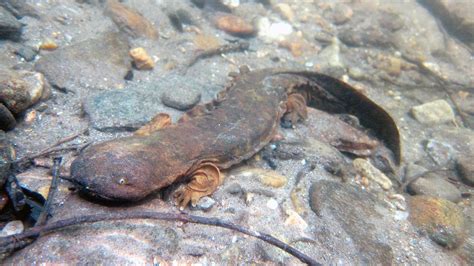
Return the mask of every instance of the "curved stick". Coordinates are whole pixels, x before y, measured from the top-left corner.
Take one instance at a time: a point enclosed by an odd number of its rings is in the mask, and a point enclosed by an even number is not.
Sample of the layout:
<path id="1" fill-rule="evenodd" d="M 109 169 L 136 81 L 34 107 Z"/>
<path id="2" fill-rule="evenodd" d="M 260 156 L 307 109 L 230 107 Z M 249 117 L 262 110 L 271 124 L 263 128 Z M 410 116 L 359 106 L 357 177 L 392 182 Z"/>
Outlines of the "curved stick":
<path id="1" fill-rule="evenodd" d="M 191 215 L 184 213 L 169 213 L 157 212 L 137 211 L 131 212 L 109 213 L 89 215 L 56 221 L 45 225 L 33 227 L 22 233 L 0 238 L 0 249 L 11 248 L 17 248 L 18 244 L 29 238 L 39 236 L 64 227 L 86 223 L 90 223 L 102 221 L 133 219 L 149 219 L 171 221 L 177 221 L 217 226 L 240 232 L 244 234 L 258 238 L 285 251 L 299 259 L 301 261 L 309 265 L 322 265 L 298 250 L 270 235 L 256 231 L 216 218 L 210 218 L 199 216 Z"/>

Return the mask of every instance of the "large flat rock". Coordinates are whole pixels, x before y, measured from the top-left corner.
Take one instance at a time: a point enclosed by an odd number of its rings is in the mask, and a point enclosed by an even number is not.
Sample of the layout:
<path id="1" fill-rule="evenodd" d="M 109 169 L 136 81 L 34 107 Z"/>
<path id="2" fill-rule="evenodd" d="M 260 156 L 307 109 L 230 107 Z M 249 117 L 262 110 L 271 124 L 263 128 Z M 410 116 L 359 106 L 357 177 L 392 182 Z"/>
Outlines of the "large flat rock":
<path id="1" fill-rule="evenodd" d="M 123 85 L 124 81 L 124 77 L 131 66 L 128 54 L 129 47 L 127 41 L 120 34 L 109 32 L 111 33 L 104 33 L 102 37 L 86 40 L 57 50 L 43 55 L 38 61 L 35 66 L 37 71 L 42 72 L 53 86 L 67 90 L 75 90 L 76 87 L 109 88 Z"/>

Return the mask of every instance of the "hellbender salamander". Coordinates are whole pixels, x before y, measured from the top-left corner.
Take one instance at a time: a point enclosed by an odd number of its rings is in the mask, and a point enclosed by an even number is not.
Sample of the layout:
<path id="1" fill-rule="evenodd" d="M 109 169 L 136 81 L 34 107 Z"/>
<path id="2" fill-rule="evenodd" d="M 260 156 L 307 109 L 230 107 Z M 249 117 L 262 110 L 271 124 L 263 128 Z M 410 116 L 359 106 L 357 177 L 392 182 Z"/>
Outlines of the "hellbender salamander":
<path id="1" fill-rule="evenodd" d="M 251 157 L 271 141 L 277 131 L 281 120 L 295 122 L 306 117 L 306 104 L 327 111 L 338 113 L 349 113 L 358 117 L 361 124 L 373 131 L 393 153 L 396 165 L 400 162 L 399 134 L 393 119 L 380 107 L 365 96 L 347 84 L 329 76 L 313 72 L 304 72 L 269 69 L 251 71 L 247 69 L 234 77 L 232 83 L 211 103 L 197 106 L 184 115 L 178 123 L 156 130 L 145 136 L 133 136 L 116 139 L 94 145 L 83 151 L 73 163 L 71 169 L 71 180 L 87 193 L 109 200 L 134 201 L 142 199 L 153 192 L 176 182 L 189 182 L 177 192 L 178 203 L 182 208 L 190 202 L 195 203 L 199 198 L 213 193 L 221 181 L 220 171 Z M 366 149 L 371 147 L 353 147 Z"/>

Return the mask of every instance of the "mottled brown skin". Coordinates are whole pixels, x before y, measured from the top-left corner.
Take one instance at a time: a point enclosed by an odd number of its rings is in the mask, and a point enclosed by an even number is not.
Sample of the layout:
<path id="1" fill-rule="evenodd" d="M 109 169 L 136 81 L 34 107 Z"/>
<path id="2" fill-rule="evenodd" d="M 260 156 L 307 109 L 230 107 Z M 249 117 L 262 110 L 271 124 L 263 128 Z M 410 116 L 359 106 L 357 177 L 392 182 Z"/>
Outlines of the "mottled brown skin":
<path id="1" fill-rule="evenodd" d="M 218 98 L 211 103 L 198 106 L 190 111 L 176 124 L 157 130 L 146 136 L 134 136 L 113 140 L 95 145 L 87 149 L 73 162 L 71 170 L 71 179 L 83 190 L 99 197 L 111 200 L 135 201 L 143 198 L 151 193 L 178 181 L 184 181 L 194 176 L 198 180 L 189 184 L 179 195 L 180 206 L 186 205 L 190 201 L 194 202 L 202 196 L 211 194 L 220 182 L 218 169 L 225 169 L 252 156 L 270 142 L 276 133 L 282 117 L 293 122 L 306 117 L 305 102 L 320 109 L 336 112 L 348 112 L 358 116 L 362 124 L 370 127 L 387 145 L 393 151 L 397 165 L 399 163 L 400 153 L 398 138 L 398 131 L 394 122 L 384 110 L 348 85 L 331 77 L 311 72 L 295 72 L 269 69 L 243 73 L 234 78 L 232 85 L 219 94 Z"/>

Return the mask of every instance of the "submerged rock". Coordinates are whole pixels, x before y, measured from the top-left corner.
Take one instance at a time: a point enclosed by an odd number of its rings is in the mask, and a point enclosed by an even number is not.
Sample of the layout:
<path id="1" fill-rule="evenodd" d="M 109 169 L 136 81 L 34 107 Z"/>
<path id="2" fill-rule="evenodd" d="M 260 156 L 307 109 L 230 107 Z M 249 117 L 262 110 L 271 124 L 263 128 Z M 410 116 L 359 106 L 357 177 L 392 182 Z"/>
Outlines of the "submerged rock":
<path id="1" fill-rule="evenodd" d="M 451 202 L 443 199 L 425 196 L 416 196 L 409 199 L 410 214 L 409 218 L 413 225 L 424 231 L 426 231 L 431 239 L 440 245 L 451 249 L 456 247 L 464 241 L 465 234 L 464 227 L 465 223 L 462 211 L 458 206 Z"/>
<path id="2" fill-rule="evenodd" d="M 463 241 L 465 236 L 464 225 L 465 223 L 463 214 L 460 208 L 455 204 L 447 200 L 425 196 L 416 196 L 409 199 L 410 214 L 409 218 L 413 225 L 426 232 L 431 239 L 440 245 L 451 249 L 457 247 Z"/>
<path id="3" fill-rule="evenodd" d="M 137 11 L 129 7 L 128 7 L 116 0 L 107 0 L 106 14 L 108 14 L 121 31 L 122 31 L 133 37 L 145 37 L 149 38 L 154 39 L 158 37 L 158 33 L 155 28 L 153 24 L 149 21 L 141 14 Z"/>
<path id="4" fill-rule="evenodd" d="M 340 224 L 342 229 L 350 236 L 355 248 L 359 250 L 359 263 L 366 264 L 392 264 L 394 259 L 392 247 L 382 241 L 383 237 L 373 230 L 374 226 L 370 221 L 373 219 L 381 219 L 380 214 L 375 210 L 374 206 L 381 204 L 373 195 L 362 189 L 346 184 L 322 180 L 312 184 L 310 190 L 310 205 L 312 210 L 320 216 L 324 216 L 328 215 Z"/>
<path id="5" fill-rule="evenodd" d="M 253 35 L 256 31 L 253 25 L 249 23 L 242 18 L 238 16 L 228 14 L 230 15 L 221 15 L 217 17 L 215 21 L 217 28 L 218 28 L 230 34 L 238 36 L 246 36 Z"/>
<path id="6" fill-rule="evenodd" d="M 431 125 L 440 124 L 454 121 L 454 113 L 450 105 L 444 100 L 440 99 L 435 101 L 430 102 L 420 105 L 416 106 L 411 109 L 411 112 L 415 119 L 424 124 Z"/>
<path id="7" fill-rule="evenodd" d="M 200 101 L 201 97 L 201 93 L 195 89 L 190 86 L 189 82 L 177 82 L 174 87 L 170 87 L 165 90 L 161 96 L 161 100 L 163 104 L 167 106 L 175 109 L 184 111 L 190 109 L 196 105 Z"/>
<path id="8" fill-rule="evenodd" d="M 0 6 L 2 6 L 13 14 L 16 18 L 20 19 L 24 16 L 29 16 L 37 18 L 39 17 L 39 13 L 38 12 L 32 5 L 27 2 L 27 0 L 4 0 L 0 1 Z"/>
<path id="9" fill-rule="evenodd" d="M 413 193 L 417 195 L 423 195 L 441 198 L 457 203 L 461 200 L 461 192 L 452 184 L 447 181 L 443 178 L 439 176 L 435 176 L 427 175 L 427 177 L 420 178 L 410 184 L 408 187 L 409 192 Z"/>
<path id="10" fill-rule="evenodd" d="M 421 0 L 421 2 L 435 13 L 440 19 L 443 23 L 451 32 L 462 40 L 469 44 L 474 49 L 474 6 L 471 2 L 467 1 L 445 0 Z"/>
<path id="11" fill-rule="evenodd" d="M 45 84 L 44 76 L 40 73 L 27 71 L 12 71 L 0 70 L 0 100 L 14 115 L 19 114 L 39 101 L 43 95 Z"/>
<path id="12" fill-rule="evenodd" d="M 462 180 L 467 184 L 471 186 L 474 186 L 474 155 L 467 155 L 469 156 L 461 157 L 457 158 L 456 162 L 458 171 Z"/>
<path id="13" fill-rule="evenodd" d="M 69 46 L 58 49 L 50 53 L 44 55 L 37 62 L 35 66 L 36 70 L 44 74 L 50 84 L 58 88 L 61 88 L 67 91 L 76 86 L 100 88 L 109 88 L 124 83 L 123 78 L 130 69 L 130 65 L 128 53 L 128 44 L 126 40 L 116 33 L 104 33 L 100 38 L 86 40 Z"/>
<path id="14" fill-rule="evenodd" d="M 109 91 L 97 94 L 87 98 L 84 103 L 84 112 L 89 115 L 90 121 L 93 127 L 98 130 L 107 132 L 128 131 L 134 131 L 150 121 L 157 113 L 169 113 L 176 121 L 179 115 L 179 112 L 163 106 L 159 104 L 161 91 L 153 84 L 145 84 L 147 85 L 132 87 L 126 87 L 126 89 Z"/>
<path id="15" fill-rule="evenodd" d="M 25 61 L 29 62 L 34 60 L 35 59 L 38 52 L 37 50 L 32 47 L 24 45 L 22 45 L 19 49 L 15 51 L 15 53 L 25 59 Z"/>
<path id="16" fill-rule="evenodd" d="M 13 129 L 16 125 L 16 120 L 12 113 L 8 109 L 4 104 L 0 103 L 0 129 L 3 130 L 9 130 Z"/>
<path id="17" fill-rule="evenodd" d="M 19 264 L 30 264 L 37 260 L 55 264 L 67 264 L 108 263 L 120 265 L 127 264 L 152 264 L 155 257 L 165 257 L 167 262 L 172 259 L 178 248 L 178 244 L 181 238 L 174 223 L 152 220 L 130 220 L 106 221 L 69 227 L 41 237 L 28 247 L 17 252 L 4 261 L 4 263 Z M 79 217 L 83 215 L 113 212 L 128 211 L 130 207 L 108 207 L 88 202 L 72 194 L 55 213 L 55 217 L 50 222 L 60 219 Z M 170 208 L 158 199 L 153 202 L 136 208 L 145 211 L 157 211 L 168 212 Z"/>
<path id="18" fill-rule="evenodd" d="M 23 25 L 11 14 L 7 10 L 0 6 L 0 39 L 6 38 L 17 39 L 21 34 L 22 27 Z"/>
<path id="19" fill-rule="evenodd" d="M 9 171 L 10 171 L 11 161 L 15 160 L 16 159 L 16 155 L 15 150 L 13 146 L 7 138 L 4 132 L 0 130 L 0 187 L 3 187 L 8 177 Z"/>

